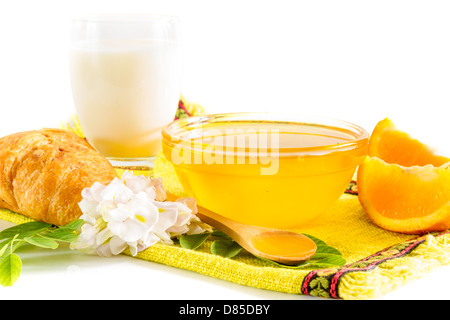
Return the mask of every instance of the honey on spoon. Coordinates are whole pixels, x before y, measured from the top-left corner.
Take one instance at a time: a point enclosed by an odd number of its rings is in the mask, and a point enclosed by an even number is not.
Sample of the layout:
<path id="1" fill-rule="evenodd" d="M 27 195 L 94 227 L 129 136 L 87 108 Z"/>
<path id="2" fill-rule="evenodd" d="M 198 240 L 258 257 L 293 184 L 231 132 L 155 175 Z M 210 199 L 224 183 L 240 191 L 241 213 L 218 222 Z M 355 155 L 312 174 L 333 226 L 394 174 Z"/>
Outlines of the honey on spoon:
<path id="1" fill-rule="evenodd" d="M 296 265 L 311 258 L 315 253 L 317 248 L 315 243 L 309 238 L 301 234 L 290 231 L 249 225 L 243 224 L 224 217 L 201 206 L 197 206 L 198 211 L 197 216 L 204 222 L 221 231 L 226 234 L 249 252 L 259 257 L 271 260 L 282 264 L 291 265 Z M 177 197 L 168 193 L 167 195 L 169 200 L 174 201 Z"/>

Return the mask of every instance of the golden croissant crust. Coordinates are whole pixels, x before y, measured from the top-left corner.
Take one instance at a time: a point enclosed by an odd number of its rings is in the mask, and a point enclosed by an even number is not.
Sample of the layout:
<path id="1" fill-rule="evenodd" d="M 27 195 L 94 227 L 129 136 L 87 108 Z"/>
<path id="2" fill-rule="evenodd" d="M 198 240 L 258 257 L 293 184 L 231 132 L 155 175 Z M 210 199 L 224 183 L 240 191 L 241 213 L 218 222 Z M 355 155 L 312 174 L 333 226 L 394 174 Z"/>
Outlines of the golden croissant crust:
<path id="1" fill-rule="evenodd" d="M 68 131 L 56 129 L 42 129 L 42 130 L 22 132 L 0 138 L 0 208 L 5 208 L 37 220 L 57 225 L 64 225 L 79 218 L 82 213 L 78 205 L 81 200 L 81 191 L 95 182 L 107 184 L 118 175 L 109 161 L 92 148 L 84 139 Z"/>

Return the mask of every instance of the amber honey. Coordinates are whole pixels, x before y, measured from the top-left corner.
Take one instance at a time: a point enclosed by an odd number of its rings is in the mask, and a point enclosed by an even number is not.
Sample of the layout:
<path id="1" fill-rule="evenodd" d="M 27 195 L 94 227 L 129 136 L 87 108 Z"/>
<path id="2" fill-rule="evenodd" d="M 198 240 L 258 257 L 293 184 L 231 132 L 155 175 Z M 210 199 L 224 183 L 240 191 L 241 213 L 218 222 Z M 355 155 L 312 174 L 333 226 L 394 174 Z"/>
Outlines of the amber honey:
<path id="1" fill-rule="evenodd" d="M 186 192 L 197 200 L 200 205 L 212 211 L 242 223 L 268 227 L 293 228 L 316 221 L 325 210 L 339 198 L 350 181 L 358 164 L 363 160 L 367 150 L 367 132 L 357 126 L 336 120 L 315 119 L 301 122 L 294 117 L 272 114 L 245 114 L 216 115 L 175 121 L 163 130 L 163 155 L 174 164 L 175 171 Z"/>
<path id="2" fill-rule="evenodd" d="M 314 254 L 316 250 L 316 246 L 314 242 L 308 238 L 295 236 L 288 234 L 282 234 L 271 233 L 267 234 L 258 235 L 252 238 L 252 243 L 255 248 L 256 249 L 266 254 L 275 256 L 292 257 L 304 257 L 305 260 L 309 258 Z"/>

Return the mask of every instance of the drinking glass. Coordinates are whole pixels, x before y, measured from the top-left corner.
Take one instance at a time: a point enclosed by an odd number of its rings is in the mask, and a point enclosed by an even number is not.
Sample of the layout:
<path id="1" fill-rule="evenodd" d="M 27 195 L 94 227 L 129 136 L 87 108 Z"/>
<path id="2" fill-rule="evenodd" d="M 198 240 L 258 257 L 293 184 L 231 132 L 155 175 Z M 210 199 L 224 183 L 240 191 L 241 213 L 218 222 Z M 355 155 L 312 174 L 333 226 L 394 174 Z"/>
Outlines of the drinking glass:
<path id="1" fill-rule="evenodd" d="M 84 134 L 91 145 L 108 159 L 115 167 L 149 169 L 153 168 L 154 159 L 161 147 L 161 128 L 174 119 L 181 92 L 181 52 L 180 25 L 177 17 L 161 15 L 90 15 L 73 19 L 71 28 L 70 51 L 70 70 L 72 91 L 76 112 Z"/>

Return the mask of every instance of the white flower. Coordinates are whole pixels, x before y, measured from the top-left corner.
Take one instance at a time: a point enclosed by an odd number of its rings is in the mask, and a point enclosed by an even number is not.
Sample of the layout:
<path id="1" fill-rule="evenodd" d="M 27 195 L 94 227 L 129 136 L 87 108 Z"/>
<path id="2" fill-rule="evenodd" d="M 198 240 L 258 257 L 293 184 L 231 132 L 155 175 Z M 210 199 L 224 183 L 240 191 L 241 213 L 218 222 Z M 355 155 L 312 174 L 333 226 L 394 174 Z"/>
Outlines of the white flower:
<path id="1" fill-rule="evenodd" d="M 88 223 L 84 223 L 81 228 L 81 232 L 78 237 L 76 241 L 71 243 L 71 248 L 77 249 L 83 252 L 90 254 L 96 253 L 95 237 L 99 231 L 98 229 L 97 229 L 92 225 Z"/>
<path id="2" fill-rule="evenodd" d="M 116 204 L 121 203 L 127 203 L 130 199 L 134 192 L 124 184 L 123 181 L 117 178 L 113 178 L 115 179 L 103 189 L 100 193 L 101 200 L 100 202 L 104 201 L 109 202 L 115 202 Z"/>
<path id="3" fill-rule="evenodd" d="M 97 182 L 82 191 L 82 199 L 78 205 L 83 213 L 80 218 L 85 221 L 78 239 L 71 244 L 72 248 L 81 250 L 88 253 L 95 253 L 102 256 L 116 255 L 129 248 L 132 256 L 154 244 L 160 242 L 167 244 L 174 243 L 171 238 L 185 233 L 192 234 L 205 232 L 209 228 L 196 217 L 197 210 L 195 200 L 190 198 L 184 198 L 173 202 L 165 201 L 167 196 L 162 184 L 162 180 L 133 175 L 131 172 L 125 171 L 120 179 L 116 178 L 106 186 Z"/>

